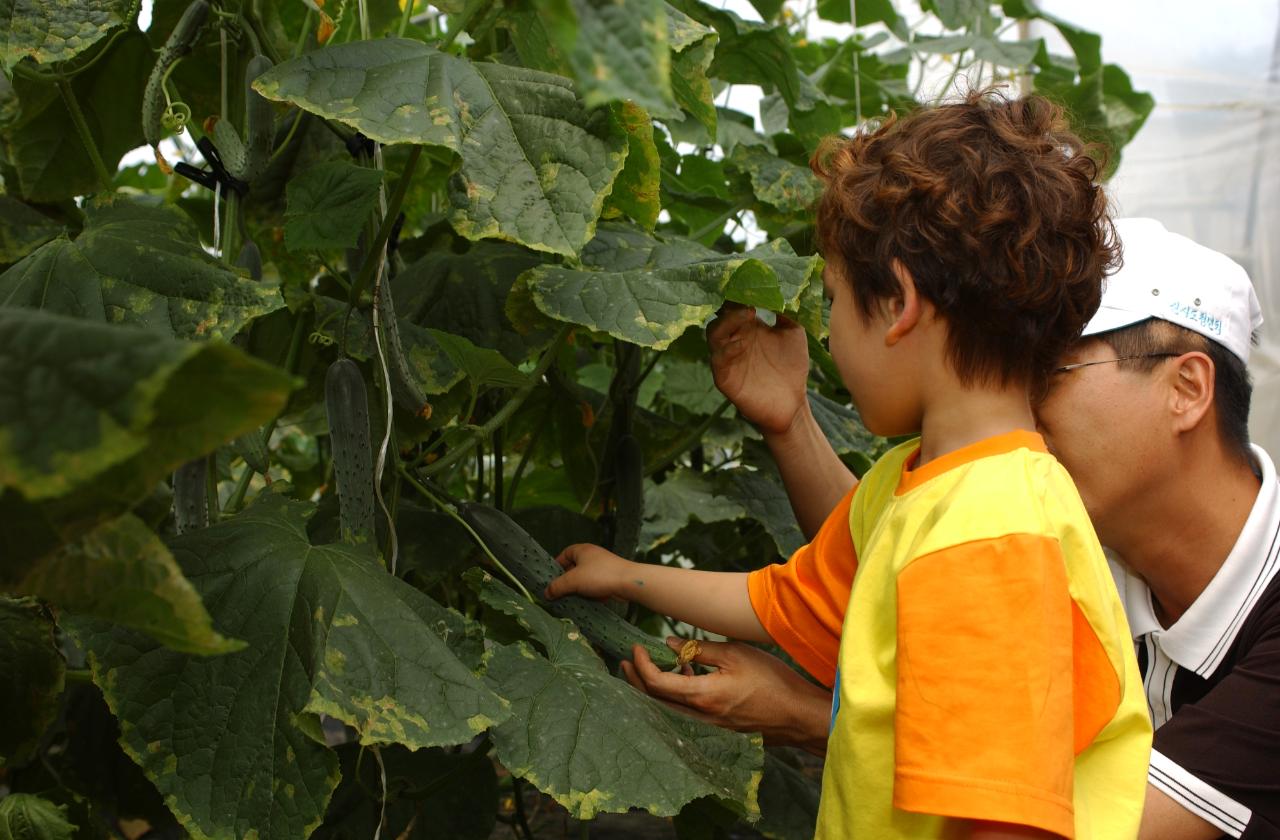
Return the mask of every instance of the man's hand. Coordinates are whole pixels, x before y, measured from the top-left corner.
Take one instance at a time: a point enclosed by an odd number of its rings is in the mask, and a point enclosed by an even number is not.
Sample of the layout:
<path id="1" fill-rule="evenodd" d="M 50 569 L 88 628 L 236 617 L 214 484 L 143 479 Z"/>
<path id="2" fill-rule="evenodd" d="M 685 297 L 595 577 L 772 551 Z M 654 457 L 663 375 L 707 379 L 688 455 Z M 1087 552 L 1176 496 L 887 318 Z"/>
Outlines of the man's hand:
<path id="1" fill-rule="evenodd" d="M 802 327 L 781 315 L 777 317 L 776 326 L 770 327 L 758 318 L 754 308 L 728 303 L 706 329 L 715 385 L 733 404 L 742 416 L 766 434 L 785 434 L 807 408 L 806 385 L 809 369 L 809 355 L 806 335 Z"/>
<path id="2" fill-rule="evenodd" d="M 598 599 L 606 599 L 613 596 L 623 596 L 628 584 L 628 569 L 636 565 L 599 546 L 590 544 L 574 544 L 567 548 L 555 559 L 566 571 L 551 581 L 544 594 L 547 598 L 552 599 L 571 594 Z"/>
<path id="3" fill-rule="evenodd" d="M 702 641 L 702 652 L 694 661 L 717 669 L 708 675 L 694 675 L 688 665 L 683 673 L 665 672 L 657 668 L 641 646 L 633 648 L 633 662 L 622 662 L 623 674 L 632 685 L 690 716 L 730 729 L 763 733 L 766 744 L 798 746 L 818 755 L 825 754 L 831 703 L 831 692 L 811 683 L 779 659 L 754 647 L 738 642 L 723 643 Z M 672 636 L 667 643 L 678 651 L 683 641 Z"/>

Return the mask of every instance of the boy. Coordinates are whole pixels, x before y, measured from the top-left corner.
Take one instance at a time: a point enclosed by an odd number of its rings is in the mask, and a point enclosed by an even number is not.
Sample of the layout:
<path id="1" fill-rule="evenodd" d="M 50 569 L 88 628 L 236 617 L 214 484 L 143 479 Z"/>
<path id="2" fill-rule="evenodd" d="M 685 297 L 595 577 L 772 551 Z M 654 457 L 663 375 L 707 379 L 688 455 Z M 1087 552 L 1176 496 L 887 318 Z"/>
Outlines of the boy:
<path id="1" fill-rule="evenodd" d="M 822 838 L 1031 837 L 1125 838 L 1137 835 L 1151 735 L 1127 625 L 1104 558 L 1076 490 L 1036 433 L 1028 396 L 1098 307 L 1102 277 L 1118 257 L 1095 162 L 1065 126 L 1059 109 L 1036 97 L 1014 100 L 977 92 L 960 103 L 921 110 L 869 133 L 825 143 L 811 165 L 827 185 L 816 213 L 831 315 L 831 354 L 869 430 L 885 436 L 920 433 L 879 460 L 790 562 L 745 575 L 630 563 L 594 546 L 571 546 L 559 559 L 568 571 L 549 586 L 547 595 L 619 596 L 728 637 L 777 643 L 835 692 L 817 835 Z M 825 610 L 844 615 L 836 663 L 826 660 L 798 617 Z M 846 610 L 826 583 L 855 568 Z"/>

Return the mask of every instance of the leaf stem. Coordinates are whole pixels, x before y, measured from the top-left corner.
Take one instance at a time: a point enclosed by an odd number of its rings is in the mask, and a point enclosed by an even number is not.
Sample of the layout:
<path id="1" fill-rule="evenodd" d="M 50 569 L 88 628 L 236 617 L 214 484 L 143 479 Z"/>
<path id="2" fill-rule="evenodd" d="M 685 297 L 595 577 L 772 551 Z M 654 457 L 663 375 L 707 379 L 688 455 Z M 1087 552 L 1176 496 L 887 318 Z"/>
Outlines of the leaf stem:
<path id="1" fill-rule="evenodd" d="M 444 51 L 449 49 L 459 34 L 471 25 L 480 12 L 490 5 L 491 0 L 469 0 L 456 27 L 452 25 L 454 20 L 450 20 L 451 25 L 444 41 L 440 43 L 439 50 Z"/>
<path id="2" fill-rule="evenodd" d="M 523 832 L 525 840 L 534 840 L 534 836 L 528 824 L 524 809 L 522 783 L 518 777 L 512 775 L 512 795 L 518 824 Z"/>
<path id="3" fill-rule="evenodd" d="M 544 353 L 528 381 L 484 424 L 474 429 L 468 438 L 453 448 L 438 460 L 422 470 L 422 474 L 429 477 L 438 474 L 463 458 L 480 443 L 492 435 L 495 430 L 505 424 L 541 381 L 543 376 L 551 366 L 561 345 L 572 329 L 572 325 L 564 325 L 557 334 L 551 345 Z"/>
<path id="4" fill-rule="evenodd" d="M 548 423 L 554 403 L 549 401 L 546 409 L 543 414 L 542 419 L 536 426 L 524 451 L 521 455 L 519 462 L 507 489 L 504 510 L 513 510 L 518 485 L 534 451 L 540 435 L 543 429 Z"/>
<path id="5" fill-rule="evenodd" d="M 415 6 L 415 0 L 404 0 L 401 19 L 397 33 L 398 37 L 403 37 L 412 16 L 412 13 Z"/>
<path id="6" fill-rule="evenodd" d="M 65 79 L 60 79 L 57 83 L 58 88 L 71 117 L 81 141 L 89 157 L 104 190 L 111 190 L 112 177 L 108 171 L 102 158 L 96 142 L 93 137 L 74 91 L 71 86 L 70 82 Z"/>
<path id="7" fill-rule="evenodd" d="M 352 285 L 349 306 L 353 306 L 368 285 L 374 274 L 382 262 L 379 256 L 389 240 L 391 233 L 407 192 L 408 185 L 416 168 L 422 152 L 422 146 L 414 145 L 411 151 L 384 216 L 376 238 L 368 249 L 358 277 Z"/>
<path id="8" fill-rule="evenodd" d="M 457 521 L 469 534 L 497 569 L 501 571 L 526 599 L 532 603 L 537 603 L 536 599 L 532 596 L 524 585 L 506 567 L 494 554 L 485 542 L 467 522 L 457 512 L 454 505 L 440 498 L 429 490 L 420 482 L 415 479 L 402 465 L 397 464 L 397 471 L 412 487 L 438 507 L 442 511 Z"/>
<path id="9" fill-rule="evenodd" d="M 721 417 L 731 404 L 728 399 L 724 399 L 711 415 L 706 418 L 701 424 L 666 450 L 663 454 L 645 465 L 644 476 L 649 476 L 660 470 L 702 438 L 714 422 Z"/>
<path id="10" fill-rule="evenodd" d="M 722 230 L 725 223 L 732 217 L 746 209 L 743 205 L 735 205 L 712 221 L 689 236 L 689 238 L 698 241 L 709 234 L 718 230 Z"/>

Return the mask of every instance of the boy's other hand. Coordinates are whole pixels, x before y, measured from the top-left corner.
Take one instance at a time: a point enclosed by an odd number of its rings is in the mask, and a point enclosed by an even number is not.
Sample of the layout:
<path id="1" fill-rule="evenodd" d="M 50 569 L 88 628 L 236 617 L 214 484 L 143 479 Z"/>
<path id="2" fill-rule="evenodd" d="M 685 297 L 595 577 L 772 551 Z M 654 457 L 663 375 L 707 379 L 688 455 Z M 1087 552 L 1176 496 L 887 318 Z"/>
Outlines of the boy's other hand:
<path id="1" fill-rule="evenodd" d="M 552 599 L 571 594 L 603 600 L 623 593 L 628 568 L 632 563 L 599 546 L 588 544 L 574 544 L 567 548 L 555 559 L 566 571 L 550 582 L 545 592 L 547 598 Z"/>
<path id="2" fill-rule="evenodd" d="M 776 326 L 770 327 L 758 318 L 753 307 L 727 303 L 707 328 L 712 370 L 716 386 L 733 404 L 743 417 L 765 433 L 781 434 L 788 431 L 801 413 L 807 409 L 806 384 L 809 371 L 809 356 L 806 334 L 801 326 L 781 315 L 777 316 Z"/>
<path id="3" fill-rule="evenodd" d="M 687 665 L 681 674 L 658 669 L 641 645 L 633 648 L 633 661 L 620 663 L 624 676 L 635 687 L 685 714 L 722 727 L 740 731 L 762 732 L 766 744 L 798 746 L 820 756 L 825 754 L 831 699 L 831 692 L 810 682 L 778 658 L 762 650 L 740 642 L 722 642 L 701 641 L 701 653 L 692 661 L 717 669 L 705 675 L 695 675 Z M 678 651 L 683 640 L 670 636 L 667 644 Z"/>

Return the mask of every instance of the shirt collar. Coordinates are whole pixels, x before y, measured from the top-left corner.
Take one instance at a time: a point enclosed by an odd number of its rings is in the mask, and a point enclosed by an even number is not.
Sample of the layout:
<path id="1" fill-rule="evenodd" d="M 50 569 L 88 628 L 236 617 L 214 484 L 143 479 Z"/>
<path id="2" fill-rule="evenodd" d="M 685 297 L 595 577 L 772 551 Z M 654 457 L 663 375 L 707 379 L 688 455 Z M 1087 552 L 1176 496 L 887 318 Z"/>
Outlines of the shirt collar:
<path id="1" fill-rule="evenodd" d="M 1265 451 L 1254 444 L 1251 451 L 1262 474 L 1261 487 L 1242 531 L 1222 566 L 1201 594 L 1172 626 L 1164 629 L 1155 615 L 1149 588 L 1141 578 L 1126 568 L 1118 569 L 1113 562 L 1113 571 L 1133 637 L 1153 636 L 1164 653 L 1179 666 L 1206 677 L 1218 668 L 1252 608 L 1280 567 L 1276 557 L 1280 542 L 1280 492 L 1274 464 Z"/>
<path id="2" fill-rule="evenodd" d="M 901 495 L 917 488 L 948 471 L 983 458 L 999 455 L 1025 448 L 1035 452 L 1048 452 L 1042 437 L 1038 432 L 1021 429 L 1017 429 L 983 439 L 940 456 L 920 467 L 916 466 L 920 453 L 918 446 L 906 459 L 895 495 Z"/>

